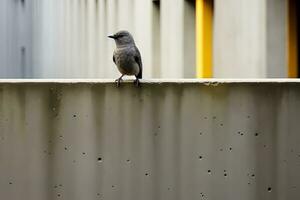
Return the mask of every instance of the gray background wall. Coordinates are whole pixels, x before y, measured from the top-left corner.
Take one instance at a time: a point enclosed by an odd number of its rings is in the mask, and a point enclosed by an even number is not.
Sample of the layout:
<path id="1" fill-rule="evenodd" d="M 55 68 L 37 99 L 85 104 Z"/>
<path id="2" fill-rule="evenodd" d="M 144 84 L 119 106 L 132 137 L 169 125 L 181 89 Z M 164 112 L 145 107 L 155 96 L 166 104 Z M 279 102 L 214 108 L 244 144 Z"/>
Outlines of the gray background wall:
<path id="1" fill-rule="evenodd" d="M 262 78 L 287 77 L 288 68 L 287 63 L 287 5 L 288 1 L 284 0 L 228 0 L 230 1 L 215 0 L 214 27 L 214 76 L 224 78 Z"/>
<path id="2" fill-rule="evenodd" d="M 298 128 L 300 108 L 299 82 L 289 83 L 224 82 L 216 80 L 209 82 L 143 82 L 142 87 L 137 88 L 131 83 L 125 83 L 116 89 L 114 82 L 97 82 L 88 80 L 89 82 L 73 83 L 69 81 L 57 82 L 1 82 L 0 87 L 0 191 L 2 199 L 18 200 L 62 199 L 151 200 L 203 199 L 218 200 L 279 200 L 283 199 L 296 200 L 300 199 L 299 148 L 300 137 Z"/>
<path id="3" fill-rule="evenodd" d="M 131 0 L 77 0 L 24 0 L 2 0 L 0 4 L 1 17 L 0 22 L 0 77 L 9 78 L 117 78 L 118 72 L 112 61 L 112 54 L 114 47 L 114 42 L 105 37 L 121 29 L 126 29 L 132 32 L 142 53 L 146 78 L 196 78 L 195 55 L 195 0 L 167 0 L 161 1 L 141 0 L 137 1 Z M 226 1 L 214 0 L 214 31 L 213 76 L 221 78 L 254 78 L 287 77 L 286 55 L 287 5 L 287 0 L 230 0 Z"/>

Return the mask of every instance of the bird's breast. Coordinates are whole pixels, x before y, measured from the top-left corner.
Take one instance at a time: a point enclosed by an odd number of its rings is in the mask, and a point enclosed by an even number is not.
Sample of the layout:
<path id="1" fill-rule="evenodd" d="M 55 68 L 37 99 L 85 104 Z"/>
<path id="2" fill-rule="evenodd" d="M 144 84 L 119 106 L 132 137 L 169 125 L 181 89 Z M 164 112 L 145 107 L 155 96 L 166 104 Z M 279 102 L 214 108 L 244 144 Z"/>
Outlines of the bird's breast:
<path id="1" fill-rule="evenodd" d="M 123 48 L 121 49 L 116 49 L 114 53 L 116 64 L 118 68 L 118 69 L 122 74 L 131 75 L 137 75 L 139 72 L 139 67 L 135 60 L 134 55 L 131 51 L 130 49 Z"/>

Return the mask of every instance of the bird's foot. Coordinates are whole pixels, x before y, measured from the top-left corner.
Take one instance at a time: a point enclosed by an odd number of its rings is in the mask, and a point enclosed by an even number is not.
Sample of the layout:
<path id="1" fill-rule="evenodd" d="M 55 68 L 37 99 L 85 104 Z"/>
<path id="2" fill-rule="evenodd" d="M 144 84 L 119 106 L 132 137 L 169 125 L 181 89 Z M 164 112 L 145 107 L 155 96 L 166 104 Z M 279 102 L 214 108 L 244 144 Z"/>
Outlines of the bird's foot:
<path id="1" fill-rule="evenodd" d="M 140 86 L 140 82 L 138 78 L 134 80 L 134 85 L 138 86 L 136 87 Z"/>
<path id="2" fill-rule="evenodd" d="M 120 78 L 119 78 L 115 80 L 117 87 L 119 87 L 122 80 L 123 80 L 121 76 Z"/>

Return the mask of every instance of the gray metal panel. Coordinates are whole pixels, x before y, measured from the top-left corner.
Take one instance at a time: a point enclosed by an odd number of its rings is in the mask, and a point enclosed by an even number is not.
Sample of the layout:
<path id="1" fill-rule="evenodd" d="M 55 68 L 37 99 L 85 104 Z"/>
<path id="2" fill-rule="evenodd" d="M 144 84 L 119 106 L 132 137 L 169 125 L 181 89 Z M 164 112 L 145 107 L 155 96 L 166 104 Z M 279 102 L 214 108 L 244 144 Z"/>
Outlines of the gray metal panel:
<path id="1" fill-rule="evenodd" d="M 148 200 L 200 199 L 221 200 L 265 200 L 284 199 L 295 200 L 300 199 L 300 146 L 300 137 L 298 128 L 300 111 L 300 83 L 251 82 L 213 83 L 192 81 L 188 82 L 153 82 L 143 83 L 141 88 L 134 87 L 132 83 L 124 83 L 119 89 L 111 82 L 69 83 L 26 82 L 6 83 L 2 81 L 0 87 L 0 191 L 1 199 L 18 200 L 65 199 Z"/>

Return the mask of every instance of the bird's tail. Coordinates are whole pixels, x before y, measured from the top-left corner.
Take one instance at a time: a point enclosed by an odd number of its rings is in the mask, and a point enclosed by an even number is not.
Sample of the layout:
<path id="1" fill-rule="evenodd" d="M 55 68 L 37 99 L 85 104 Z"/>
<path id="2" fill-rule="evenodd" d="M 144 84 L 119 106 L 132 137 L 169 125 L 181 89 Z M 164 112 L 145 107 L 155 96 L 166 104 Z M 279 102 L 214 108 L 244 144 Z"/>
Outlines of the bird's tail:
<path id="1" fill-rule="evenodd" d="M 136 77 L 136 78 L 141 79 L 142 79 L 142 71 L 141 69 L 139 73 Z"/>

